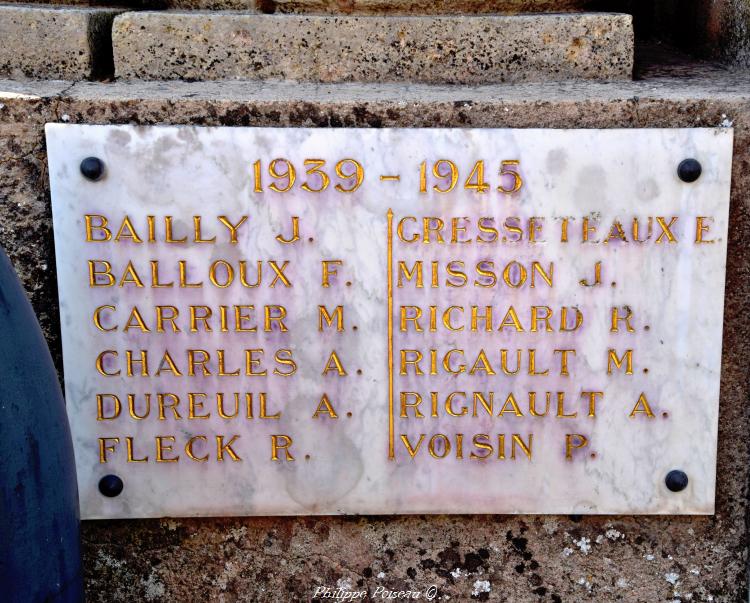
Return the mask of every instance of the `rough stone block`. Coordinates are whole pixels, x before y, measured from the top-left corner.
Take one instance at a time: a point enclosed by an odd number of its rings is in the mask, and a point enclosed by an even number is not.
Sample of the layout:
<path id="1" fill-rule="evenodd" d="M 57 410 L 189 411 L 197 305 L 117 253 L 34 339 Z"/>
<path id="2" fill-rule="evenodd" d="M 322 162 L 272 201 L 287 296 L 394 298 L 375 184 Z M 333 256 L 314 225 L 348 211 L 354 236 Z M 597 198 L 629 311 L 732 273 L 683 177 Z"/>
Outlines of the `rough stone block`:
<path id="1" fill-rule="evenodd" d="M 633 64 L 633 23 L 630 15 L 611 13 L 583 13 L 501 16 L 344 16 L 256 15 L 233 12 L 132 12 L 118 16 L 112 26 L 116 75 L 125 79 L 282 79 L 324 82 L 360 81 L 365 82 L 403 81 L 466 84 L 577 79 L 629 79 Z"/>
<path id="2" fill-rule="evenodd" d="M 123 10 L 106 8 L 58 7 L 46 5 L 13 5 L 0 5 L 0 75 L 18 78 L 42 78 L 74 80 L 103 77 L 111 74 L 113 70 L 111 44 L 112 19 Z"/>

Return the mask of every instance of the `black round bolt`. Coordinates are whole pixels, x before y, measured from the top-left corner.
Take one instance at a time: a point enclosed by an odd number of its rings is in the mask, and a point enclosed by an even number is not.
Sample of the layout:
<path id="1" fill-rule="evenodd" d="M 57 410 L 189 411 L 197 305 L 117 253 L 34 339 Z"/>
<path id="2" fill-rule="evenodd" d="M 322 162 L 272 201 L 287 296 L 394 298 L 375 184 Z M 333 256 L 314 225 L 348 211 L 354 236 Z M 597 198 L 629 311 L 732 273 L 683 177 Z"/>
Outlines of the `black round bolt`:
<path id="1" fill-rule="evenodd" d="M 115 475 L 110 474 L 101 478 L 98 485 L 99 490 L 102 495 L 109 497 L 116 497 L 122 492 L 124 485 L 122 479 Z"/>
<path id="2" fill-rule="evenodd" d="M 87 157 L 80 163 L 80 170 L 83 176 L 89 180 L 93 181 L 97 181 L 101 179 L 104 173 L 104 164 L 101 159 L 94 157 Z"/>
<path id="3" fill-rule="evenodd" d="M 673 492 L 680 492 L 686 488 L 689 480 L 687 474 L 681 470 L 672 470 L 666 475 L 665 482 L 668 489 Z"/>
<path id="4" fill-rule="evenodd" d="M 692 158 L 688 158 L 680 162 L 677 169 L 677 174 L 682 181 L 689 183 L 695 182 L 701 175 L 702 169 L 700 162 Z"/>

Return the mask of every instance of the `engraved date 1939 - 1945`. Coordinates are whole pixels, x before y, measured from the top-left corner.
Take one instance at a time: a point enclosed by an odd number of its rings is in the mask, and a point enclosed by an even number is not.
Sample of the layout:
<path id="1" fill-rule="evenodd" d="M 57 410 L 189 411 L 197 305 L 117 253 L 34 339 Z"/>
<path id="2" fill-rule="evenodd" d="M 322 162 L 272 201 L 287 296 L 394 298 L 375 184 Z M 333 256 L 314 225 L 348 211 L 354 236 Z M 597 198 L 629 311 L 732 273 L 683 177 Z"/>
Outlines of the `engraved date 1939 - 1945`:
<path id="1" fill-rule="evenodd" d="M 331 166 L 326 165 L 326 160 L 311 158 L 303 160 L 302 167 L 285 158 L 277 158 L 267 162 L 259 159 L 252 164 L 252 183 L 255 194 L 270 191 L 278 193 L 288 192 L 296 188 L 310 193 L 320 193 L 330 188 L 341 193 L 352 193 L 359 189 L 365 181 L 365 169 L 362 163 L 352 158 L 343 158 Z M 443 194 L 452 192 L 457 188 L 480 194 L 485 194 L 494 191 L 508 195 L 518 192 L 523 186 L 523 179 L 519 172 L 520 160 L 512 159 L 499 161 L 495 182 L 489 183 L 484 172 L 492 170 L 484 160 L 477 160 L 462 174 L 456 162 L 448 159 L 439 159 L 433 162 L 423 161 L 417 166 L 419 178 L 418 192 L 424 194 L 432 191 Z M 401 174 L 380 174 L 380 181 L 401 181 Z"/>

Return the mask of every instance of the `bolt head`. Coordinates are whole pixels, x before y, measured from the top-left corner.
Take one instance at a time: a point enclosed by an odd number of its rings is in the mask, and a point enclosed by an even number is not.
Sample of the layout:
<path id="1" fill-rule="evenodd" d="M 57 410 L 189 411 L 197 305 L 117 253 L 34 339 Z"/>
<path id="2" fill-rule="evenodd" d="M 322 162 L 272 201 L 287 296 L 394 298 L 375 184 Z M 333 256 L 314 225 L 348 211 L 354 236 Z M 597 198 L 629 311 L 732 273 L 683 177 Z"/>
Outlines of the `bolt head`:
<path id="1" fill-rule="evenodd" d="M 689 480 L 687 474 L 681 470 L 672 470 L 665 476 L 665 484 L 668 489 L 673 492 L 680 492 L 686 488 Z"/>
<path id="2" fill-rule="evenodd" d="M 107 497 L 116 497 L 122 492 L 124 485 L 122 479 L 115 475 L 110 474 L 101 478 L 98 485 L 99 490 L 101 494 Z"/>
<path id="3" fill-rule="evenodd" d="M 92 181 L 97 181 L 101 179 L 104 173 L 104 164 L 102 160 L 96 157 L 87 157 L 80 163 L 80 171 L 85 178 Z"/>
<path id="4" fill-rule="evenodd" d="M 700 162 L 692 158 L 688 158 L 680 162 L 677 169 L 678 178 L 687 183 L 695 182 L 701 175 L 702 169 Z"/>

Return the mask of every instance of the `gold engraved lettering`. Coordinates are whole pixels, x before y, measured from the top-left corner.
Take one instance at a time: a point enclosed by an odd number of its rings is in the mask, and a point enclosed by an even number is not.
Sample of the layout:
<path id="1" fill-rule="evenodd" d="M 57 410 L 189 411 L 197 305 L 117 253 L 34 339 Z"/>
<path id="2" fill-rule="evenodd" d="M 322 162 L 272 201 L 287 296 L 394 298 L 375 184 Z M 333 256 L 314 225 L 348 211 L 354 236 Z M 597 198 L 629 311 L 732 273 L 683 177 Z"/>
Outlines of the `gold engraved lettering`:
<path id="1" fill-rule="evenodd" d="M 565 441 L 565 457 L 567 461 L 572 461 L 574 451 L 582 448 L 588 446 L 588 439 L 584 436 L 580 434 L 566 434 Z"/>
<path id="2" fill-rule="evenodd" d="M 635 330 L 632 326 L 630 320 L 633 314 L 632 309 L 628 306 L 624 306 L 625 314 L 624 316 L 620 316 L 619 308 L 615 307 L 612 307 L 611 312 L 611 332 L 615 333 L 619 332 L 619 324 L 621 320 L 625 322 L 627 332 L 635 332 Z"/>
<path id="3" fill-rule="evenodd" d="M 673 233 L 671 229 L 673 225 L 679 218 L 675 216 L 670 219 L 669 223 L 665 223 L 665 217 L 656 217 L 657 224 L 661 227 L 662 231 L 660 235 L 657 238 L 655 242 L 657 244 L 661 243 L 665 236 L 668 243 L 677 243 L 677 238 Z"/>
<path id="4" fill-rule="evenodd" d="M 647 418 L 652 419 L 656 416 L 654 414 L 652 411 L 648 401 L 646 397 L 645 393 L 641 393 L 638 400 L 635 405 L 628 418 L 635 418 L 637 414 L 645 414 Z"/>
<path id="5" fill-rule="evenodd" d="M 388 314 L 387 319 L 388 370 L 389 422 L 389 450 L 388 457 L 392 461 L 395 457 L 394 428 L 394 389 L 393 366 L 393 211 L 389 208 L 387 214 L 387 310 Z"/>
<path id="6" fill-rule="evenodd" d="M 278 234 L 276 237 L 276 240 L 284 244 L 290 244 L 300 240 L 299 229 L 299 217 L 294 216 L 296 217 L 292 217 L 292 234 L 290 238 L 284 238 L 282 234 Z"/>
<path id="7" fill-rule="evenodd" d="M 278 453 L 282 450 L 284 451 L 286 461 L 293 461 L 295 460 L 289 449 L 293 442 L 292 438 L 286 435 L 281 434 L 271 435 L 271 461 L 279 461 Z"/>
<path id="8" fill-rule="evenodd" d="M 107 228 L 108 222 L 107 218 L 103 215 L 89 214 L 84 215 L 85 222 L 86 238 L 86 242 L 106 242 L 111 240 L 112 236 L 111 231 Z M 97 238 L 94 234 L 96 232 L 101 233 L 101 237 Z M 98 223 L 97 224 L 93 223 L 95 219 Z"/>
<path id="9" fill-rule="evenodd" d="M 232 447 L 236 440 L 241 437 L 238 435 L 233 435 L 229 441 L 225 443 L 222 435 L 216 435 L 217 453 L 217 462 L 223 462 L 225 453 L 227 454 L 232 461 L 236 462 L 242 460 Z"/>
<path id="10" fill-rule="evenodd" d="M 626 350 L 624 354 L 619 358 L 615 349 L 609 349 L 608 354 L 608 363 L 607 374 L 613 374 L 613 367 L 620 370 L 625 362 L 626 366 L 625 375 L 632 375 L 633 371 L 632 354 L 633 350 L 631 349 Z"/>
<path id="11" fill-rule="evenodd" d="M 107 453 L 114 453 L 116 448 L 116 444 L 120 443 L 120 437 L 98 437 L 99 447 L 99 463 L 108 463 L 108 458 Z M 110 440 L 113 444 L 109 444 Z"/>
<path id="12" fill-rule="evenodd" d="M 207 439 L 204 435 L 199 435 L 190 438 L 185 446 L 185 451 L 187 455 L 191 460 L 199 462 L 207 462 L 209 458 L 209 454 L 206 454 L 202 457 L 197 457 L 193 450 L 193 446 L 196 441 L 201 441 L 205 443 Z"/>
<path id="13" fill-rule="evenodd" d="M 113 394 L 96 394 L 97 404 L 97 421 L 110 420 L 115 419 L 120 416 L 121 408 L 121 403 L 119 397 Z M 112 400 L 113 404 L 112 416 L 105 416 L 105 406 L 104 402 L 105 398 Z"/>
<path id="14" fill-rule="evenodd" d="M 343 265 L 343 260 L 321 260 L 322 268 L 322 279 L 321 283 L 322 287 L 326 288 L 330 287 L 330 276 L 337 276 L 338 272 L 335 267 Z"/>
<path id="15" fill-rule="evenodd" d="M 127 458 L 126 462 L 133 462 L 137 463 L 148 462 L 149 458 L 148 456 L 139 459 L 134 457 L 134 452 L 133 437 L 125 437 L 126 442 Z"/>
<path id="16" fill-rule="evenodd" d="M 193 216 L 194 230 L 194 242 L 197 244 L 216 243 L 216 235 L 209 239 L 203 239 L 201 222 L 202 220 L 201 216 Z"/>
<path id="17" fill-rule="evenodd" d="M 324 393 L 312 417 L 314 419 L 318 419 L 321 413 L 327 414 L 333 419 L 337 419 L 338 417 L 329 399 L 327 394 Z"/>
<path id="18" fill-rule="evenodd" d="M 170 458 L 164 457 L 165 453 L 169 453 L 173 451 L 172 444 L 165 444 L 165 441 L 173 443 L 176 441 L 174 436 L 155 436 L 156 448 L 156 462 L 179 462 L 179 456 Z"/>
<path id="19" fill-rule="evenodd" d="M 696 219 L 696 227 L 695 242 L 696 244 L 705 243 L 712 243 L 716 242 L 716 239 L 705 239 L 703 235 L 710 230 L 710 225 L 706 222 L 713 222 L 713 218 L 709 217 L 702 216 L 698 216 Z"/>
<path id="20" fill-rule="evenodd" d="M 322 375 L 326 375 L 329 371 L 336 371 L 339 376 L 346 376 L 347 373 L 342 364 L 336 352 L 332 351 L 329 357 L 323 370 Z"/>

